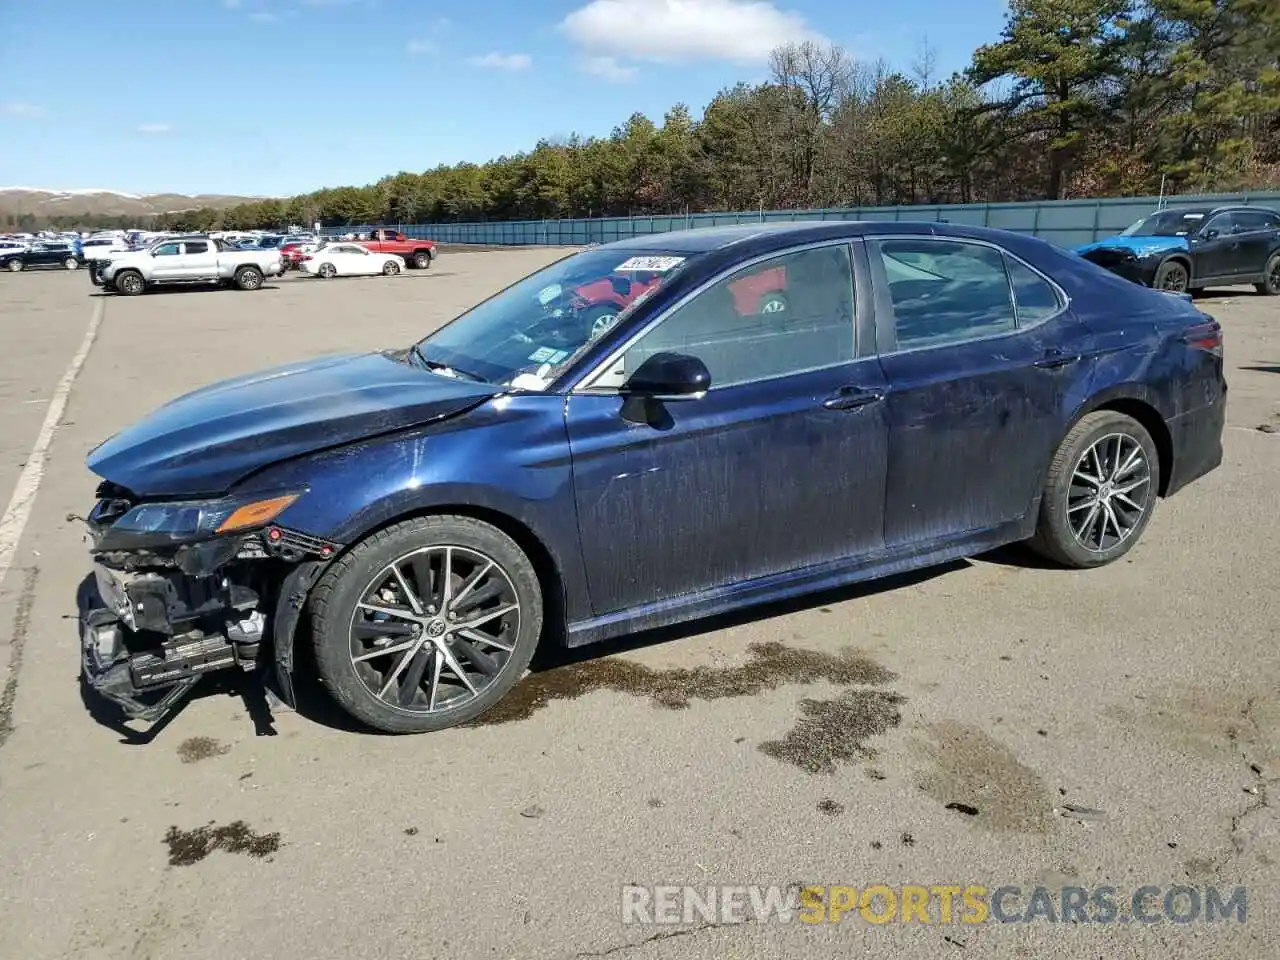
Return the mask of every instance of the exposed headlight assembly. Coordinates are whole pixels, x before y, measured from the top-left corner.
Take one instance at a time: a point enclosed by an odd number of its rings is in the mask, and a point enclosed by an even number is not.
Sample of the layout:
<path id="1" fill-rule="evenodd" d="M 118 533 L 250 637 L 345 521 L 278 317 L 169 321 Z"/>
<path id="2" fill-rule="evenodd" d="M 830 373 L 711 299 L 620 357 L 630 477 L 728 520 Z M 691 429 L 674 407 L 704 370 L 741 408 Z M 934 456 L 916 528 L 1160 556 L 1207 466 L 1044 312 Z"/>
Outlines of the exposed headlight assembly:
<path id="1" fill-rule="evenodd" d="M 301 496 L 301 491 L 264 498 L 260 496 L 237 497 L 210 501 L 158 502 L 137 504 L 100 532 L 95 545 L 95 551 L 130 550 L 171 546 L 254 530 L 271 522 Z M 103 520 L 102 510 L 109 501 L 101 501 L 88 518 L 95 527 Z"/>

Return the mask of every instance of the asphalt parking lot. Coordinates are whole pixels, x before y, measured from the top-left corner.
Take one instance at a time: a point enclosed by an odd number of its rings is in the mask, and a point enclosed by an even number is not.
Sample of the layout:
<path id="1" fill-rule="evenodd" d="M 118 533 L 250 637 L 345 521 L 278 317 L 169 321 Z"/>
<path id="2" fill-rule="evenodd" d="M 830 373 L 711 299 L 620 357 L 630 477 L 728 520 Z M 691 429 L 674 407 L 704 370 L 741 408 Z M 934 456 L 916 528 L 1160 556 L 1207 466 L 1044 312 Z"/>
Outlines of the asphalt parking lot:
<path id="1" fill-rule="evenodd" d="M 0 617 L 9 639 L 0 649 L 0 958 L 692 957 L 1265 957 L 1280 937 L 1280 831 L 1273 797 L 1280 789 L 1280 435 L 1258 427 L 1280 423 L 1280 300 L 1227 291 L 1203 302 L 1225 324 L 1230 390 L 1223 467 L 1160 506 L 1141 544 L 1117 565 L 1089 573 L 1046 569 L 1015 549 L 902 579 L 546 660 L 485 725 L 401 739 L 352 730 L 318 702 L 279 712 L 238 690 L 210 687 L 152 737 L 120 725 L 79 687 L 76 590 L 90 568 L 74 514 L 91 506 L 95 482 L 82 463 L 93 445 L 166 400 L 209 381 L 310 354 L 407 344 L 468 305 L 563 252 L 546 250 L 446 253 L 429 272 L 325 283 L 291 275 L 255 293 L 178 291 L 130 299 L 100 296 L 83 275 L 43 272 L 0 277 L 0 503 L 14 498 L 0 530 Z M 854 910 L 839 923 L 622 924 L 622 885 L 876 885 L 1116 886 L 1122 898 L 1141 885 L 1247 888 L 1246 922 L 870 924 Z"/>

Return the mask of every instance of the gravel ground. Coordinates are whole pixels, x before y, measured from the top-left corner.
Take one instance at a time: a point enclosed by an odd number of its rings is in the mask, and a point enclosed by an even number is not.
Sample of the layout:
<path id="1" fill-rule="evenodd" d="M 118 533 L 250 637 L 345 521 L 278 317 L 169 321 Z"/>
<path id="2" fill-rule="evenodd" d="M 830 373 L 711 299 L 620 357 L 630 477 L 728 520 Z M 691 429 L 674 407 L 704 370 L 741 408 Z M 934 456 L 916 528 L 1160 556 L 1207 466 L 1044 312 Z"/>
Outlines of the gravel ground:
<path id="1" fill-rule="evenodd" d="M 34 272 L 0 278 L 7 348 L 0 357 L 0 484 L 26 525 L 0 524 L 0 623 L 12 624 L 0 664 L 0 852 L 0 958 L 439 957 L 773 957 L 777 956 L 1264 957 L 1276 949 L 1280 839 L 1272 796 L 1280 787 L 1280 616 L 1273 545 L 1280 537 L 1280 436 L 1257 428 L 1280 423 L 1280 300 L 1227 291 L 1204 302 L 1226 327 L 1231 389 L 1224 466 L 1160 507 L 1141 544 L 1120 564 L 1087 574 L 1046 569 L 1014 549 L 883 583 L 546 659 L 489 723 L 429 736 L 397 739 L 355 730 L 317 700 L 274 714 L 248 692 L 210 685 L 159 731 L 122 726 L 79 687 L 75 594 L 90 568 L 77 524 L 66 517 L 91 505 L 94 483 L 82 460 L 94 444 L 176 394 L 221 377 L 316 353 L 405 344 L 469 304 L 566 251 L 449 252 L 427 273 L 326 283 L 290 276 L 257 293 L 177 291 L 134 299 L 99 297 L 82 275 Z M 877 885 L 1116 886 L 1121 903 L 1140 885 L 1248 888 L 1246 923 L 977 923 L 869 923 L 855 910 L 836 923 L 623 924 L 623 885 Z M 70 392 L 58 388 L 93 324 L 97 333 Z"/>

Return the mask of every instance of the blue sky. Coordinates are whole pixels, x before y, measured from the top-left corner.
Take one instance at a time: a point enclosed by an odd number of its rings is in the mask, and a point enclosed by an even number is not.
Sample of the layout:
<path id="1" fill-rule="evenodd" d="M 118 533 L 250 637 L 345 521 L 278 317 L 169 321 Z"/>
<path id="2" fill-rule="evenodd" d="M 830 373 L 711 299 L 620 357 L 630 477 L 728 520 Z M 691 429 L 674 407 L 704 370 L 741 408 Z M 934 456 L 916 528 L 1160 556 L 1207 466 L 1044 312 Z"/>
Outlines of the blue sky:
<path id="1" fill-rule="evenodd" d="M 113 0 L 109 3 L 0 0 L 0 186 L 286 195 L 328 186 L 368 183 L 387 173 L 467 160 L 477 162 L 532 147 L 541 136 L 603 135 L 636 110 L 659 120 L 672 103 L 685 102 L 697 114 L 723 85 L 767 77 L 766 52 L 775 42 L 812 37 L 838 43 L 857 59 L 909 68 L 927 37 L 942 76 L 965 66 L 974 47 L 997 37 L 1004 10 L 1003 0 L 900 0 L 876 3 L 841 0 L 484 0 L 414 3 L 401 0 Z"/>

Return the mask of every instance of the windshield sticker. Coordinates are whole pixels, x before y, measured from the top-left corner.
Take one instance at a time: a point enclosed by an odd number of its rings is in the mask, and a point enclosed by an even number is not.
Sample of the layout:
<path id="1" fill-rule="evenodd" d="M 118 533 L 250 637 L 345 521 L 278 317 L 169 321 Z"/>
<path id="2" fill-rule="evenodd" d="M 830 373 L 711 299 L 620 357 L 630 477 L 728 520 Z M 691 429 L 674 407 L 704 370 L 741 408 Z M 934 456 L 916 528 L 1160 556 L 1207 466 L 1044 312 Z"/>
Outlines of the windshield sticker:
<path id="1" fill-rule="evenodd" d="M 526 358 L 532 362 L 545 363 L 555 363 L 567 356 L 566 352 L 557 350 L 552 347 L 540 347 Z"/>
<path id="2" fill-rule="evenodd" d="M 670 256 L 636 256 L 628 259 L 618 266 L 614 268 L 614 272 L 647 271 L 663 273 L 673 269 L 685 261 L 686 257 Z"/>
<path id="3" fill-rule="evenodd" d="M 1195 220 L 1203 219 L 1205 215 L 1198 213 L 1191 213 L 1189 214 L 1184 214 L 1182 219 Z"/>

